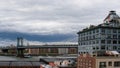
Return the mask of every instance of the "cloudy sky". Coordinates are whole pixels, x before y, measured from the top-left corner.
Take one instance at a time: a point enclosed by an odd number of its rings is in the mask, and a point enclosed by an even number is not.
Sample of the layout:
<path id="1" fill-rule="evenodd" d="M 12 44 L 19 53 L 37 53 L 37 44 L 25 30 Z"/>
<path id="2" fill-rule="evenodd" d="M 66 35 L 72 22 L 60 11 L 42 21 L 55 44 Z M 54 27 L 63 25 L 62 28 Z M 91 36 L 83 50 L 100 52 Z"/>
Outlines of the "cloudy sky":
<path id="1" fill-rule="evenodd" d="M 76 33 L 83 28 L 84 28 L 92 24 L 96 25 L 102 23 L 103 21 L 103 20 L 109 12 L 111 10 L 115 10 L 119 16 L 120 14 L 120 0 L 0 0 L 0 46 L 4 46 L 12 44 L 16 44 L 16 38 L 20 36 L 21 37 L 26 38 L 24 39 L 28 41 L 26 42 L 37 43 L 44 43 L 63 42 L 69 42 L 76 43 L 77 41 L 77 35 Z"/>

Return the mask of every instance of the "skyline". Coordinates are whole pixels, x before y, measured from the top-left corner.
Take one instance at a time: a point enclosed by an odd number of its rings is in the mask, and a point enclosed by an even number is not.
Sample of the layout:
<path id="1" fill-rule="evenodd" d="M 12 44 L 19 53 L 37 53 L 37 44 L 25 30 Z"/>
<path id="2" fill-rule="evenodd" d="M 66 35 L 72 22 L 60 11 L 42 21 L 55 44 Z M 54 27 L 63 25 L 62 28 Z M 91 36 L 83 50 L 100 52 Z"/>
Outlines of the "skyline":
<path id="1" fill-rule="evenodd" d="M 119 2 L 120 2 L 119 0 L 111 0 L 107 1 L 101 0 L 74 0 L 76 1 L 70 0 L 47 0 L 19 0 L 21 1 L 15 0 L 0 0 L 1 1 L 0 4 L 0 46 L 3 45 L 16 44 L 16 40 L 15 42 L 17 36 L 21 36 L 32 43 L 41 43 L 64 42 L 70 42 L 77 43 L 77 35 L 76 33 L 83 28 L 87 27 L 90 25 L 96 25 L 102 23 L 104 19 L 111 10 L 115 10 L 118 15 L 120 15 L 120 10 L 119 6 L 120 6 Z"/>

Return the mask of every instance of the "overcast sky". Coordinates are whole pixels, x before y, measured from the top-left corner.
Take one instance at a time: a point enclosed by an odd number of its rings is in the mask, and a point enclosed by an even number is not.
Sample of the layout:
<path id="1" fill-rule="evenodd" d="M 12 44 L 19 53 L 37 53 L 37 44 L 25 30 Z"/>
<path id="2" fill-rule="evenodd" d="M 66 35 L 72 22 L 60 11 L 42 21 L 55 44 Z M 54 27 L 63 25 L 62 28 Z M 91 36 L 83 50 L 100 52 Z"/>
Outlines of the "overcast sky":
<path id="1" fill-rule="evenodd" d="M 1 42 L 0 44 L 2 44 L 15 41 L 16 36 L 22 35 L 23 37 L 27 37 L 29 41 L 30 40 L 38 42 L 77 42 L 77 35 L 76 33 L 83 28 L 84 28 L 90 25 L 90 24 L 95 25 L 102 23 L 104 18 L 108 15 L 109 11 L 114 10 L 116 11 L 119 16 L 120 14 L 120 0 L 0 0 L 0 38 Z M 12 38 L 11 36 L 12 34 Z"/>

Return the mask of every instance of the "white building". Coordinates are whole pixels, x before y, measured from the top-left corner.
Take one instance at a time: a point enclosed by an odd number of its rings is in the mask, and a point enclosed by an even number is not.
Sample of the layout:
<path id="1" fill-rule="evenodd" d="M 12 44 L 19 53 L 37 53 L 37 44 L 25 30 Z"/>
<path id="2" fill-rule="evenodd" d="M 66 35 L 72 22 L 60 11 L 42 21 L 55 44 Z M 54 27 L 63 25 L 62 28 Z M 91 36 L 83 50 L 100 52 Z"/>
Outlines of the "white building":
<path id="1" fill-rule="evenodd" d="M 81 31 L 78 32 L 78 37 L 79 35 L 78 40 L 78 53 L 80 54 L 87 53 L 95 55 L 97 52 L 101 51 L 100 54 L 103 50 L 103 52 L 108 50 L 109 52 L 109 50 L 112 51 L 116 50 L 116 51 L 120 52 L 120 18 L 116 13 L 115 11 L 110 11 L 108 15 L 104 20 L 103 23 L 96 26 L 91 25 L 89 28 L 86 28 Z"/>

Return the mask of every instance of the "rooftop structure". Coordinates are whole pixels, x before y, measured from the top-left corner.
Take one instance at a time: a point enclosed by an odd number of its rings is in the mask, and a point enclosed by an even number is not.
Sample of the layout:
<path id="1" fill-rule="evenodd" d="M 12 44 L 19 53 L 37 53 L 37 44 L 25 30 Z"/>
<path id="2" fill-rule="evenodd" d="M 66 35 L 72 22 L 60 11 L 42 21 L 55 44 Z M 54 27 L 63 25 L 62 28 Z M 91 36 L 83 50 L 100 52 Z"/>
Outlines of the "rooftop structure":
<path id="1" fill-rule="evenodd" d="M 76 68 L 76 57 L 48 57 L 46 58 L 40 58 L 40 62 L 43 62 L 46 63 L 40 66 L 46 68 L 48 67 L 45 67 L 49 65 L 49 68 L 55 68 L 53 67 L 62 68 Z"/>
<path id="2" fill-rule="evenodd" d="M 108 15 L 104 20 L 104 23 L 109 23 L 113 21 L 115 22 L 119 22 L 120 21 L 120 17 L 117 15 L 115 11 L 110 11 Z"/>

